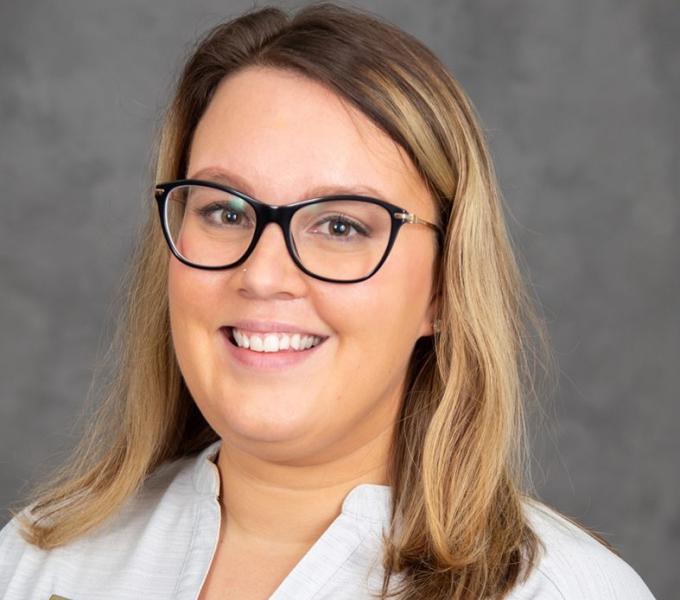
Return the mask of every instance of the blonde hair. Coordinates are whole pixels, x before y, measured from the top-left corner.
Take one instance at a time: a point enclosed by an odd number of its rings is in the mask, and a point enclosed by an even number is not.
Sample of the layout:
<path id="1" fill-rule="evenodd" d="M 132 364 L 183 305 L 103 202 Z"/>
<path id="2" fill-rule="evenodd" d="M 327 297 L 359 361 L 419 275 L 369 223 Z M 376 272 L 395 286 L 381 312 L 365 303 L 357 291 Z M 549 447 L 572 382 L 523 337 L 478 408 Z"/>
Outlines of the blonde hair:
<path id="1" fill-rule="evenodd" d="M 392 480 L 394 517 L 385 545 L 383 597 L 473 600 L 481 597 L 500 598 L 530 573 L 539 553 L 539 540 L 529 526 L 521 505 L 531 492 L 525 406 L 535 396 L 535 365 L 551 374 L 552 359 L 544 327 L 523 282 L 506 228 L 495 173 L 474 108 L 456 80 L 425 46 L 406 33 L 366 12 L 325 3 L 306 6 L 291 17 L 276 8 L 257 9 L 216 27 L 196 46 L 184 67 L 160 132 L 155 181 L 185 177 L 188 150 L 193 133 L 218 83 L 237 70 L 254 65 L 293 70 L 329 87 L 363 112 L 406 151 L 439 206 L 439 219 L 447 231 L 435 277 L 441 331 L 416 343 L 408 369 L 406 392 L 393 440 Z M 166 291 L 168 252 L 149 189 L 148 218 L 141 230 L 124 289 L 124 305 L 118 330 L 112 344 L 113 377 L 76 450 L 52 480 L 35 488 L 30 514 L 16 514 L 26 541 L 44 549 L 59 547 L 97 527 L 119 509 L 162 463 L 197 453 L 219 437 L 200 414 L 183 381 L 171 342 Z M 390 589 L 392 574 L 401 574 L 399 589 Z"/>

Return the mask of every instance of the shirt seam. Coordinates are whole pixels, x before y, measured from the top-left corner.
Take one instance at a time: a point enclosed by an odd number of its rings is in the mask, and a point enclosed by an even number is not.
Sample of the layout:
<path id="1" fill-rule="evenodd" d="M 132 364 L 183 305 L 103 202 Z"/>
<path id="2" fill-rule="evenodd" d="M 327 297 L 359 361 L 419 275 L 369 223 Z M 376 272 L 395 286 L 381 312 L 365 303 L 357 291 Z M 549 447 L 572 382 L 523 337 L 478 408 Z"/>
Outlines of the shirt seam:
<path id="1" fill-rule="evenodd" d="M 195 503 L 196 508 L 192 524 L 191 533 L 191 538 L 189 546 L 182 563 L 173 592 L 175 598 L 183 579 L 183 577 L 190 554 L 191 555 L 195 545 L 197 527 L 196 527 L 201 507 L 201 503 Z"/>
<path id="2" fill-rule="evenodd" d="M 558 586 L 555 582 L 542 567 L 538 566 L 536 568 L 541 574 L 552 586 L 561 599 L 562 600 L 567 600 L 566 596 L 562 592 Z"/>

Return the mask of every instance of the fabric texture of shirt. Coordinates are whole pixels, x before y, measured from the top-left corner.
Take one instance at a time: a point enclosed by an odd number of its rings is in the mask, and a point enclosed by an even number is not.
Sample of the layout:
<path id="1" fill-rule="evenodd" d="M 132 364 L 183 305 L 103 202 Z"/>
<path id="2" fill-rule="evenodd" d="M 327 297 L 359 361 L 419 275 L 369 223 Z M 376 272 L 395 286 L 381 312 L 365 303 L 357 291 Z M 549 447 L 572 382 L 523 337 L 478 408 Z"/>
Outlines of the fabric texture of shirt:
<path id="1" fill-rule="evenodd" d="M 0 598 L 7 600 L 48 600 L 53 595 L 72 600 L 197 600 L 217 546 L 221 518 L 218 500 L 220 481 L 215 459 L 221 444 L 220 439 L 195 455 L 162 465 L 113 517 L 93 532 L 48 552 L 25 543 L 13 518 L 0 532 Z M 382 531 L 387 532 L 391 515 L 391 487 L 383 485 L 359 484 L 346 494 L 337 517 L 270 596 L 270 600 L 368 600 L 382 585 Z M 644 582 L 627 563 L 551 509 L 536 500 L 524 503 L 530 524 L 547 549 L 527 580 L 513 589 L 506 600 L 655 600 Z"/>

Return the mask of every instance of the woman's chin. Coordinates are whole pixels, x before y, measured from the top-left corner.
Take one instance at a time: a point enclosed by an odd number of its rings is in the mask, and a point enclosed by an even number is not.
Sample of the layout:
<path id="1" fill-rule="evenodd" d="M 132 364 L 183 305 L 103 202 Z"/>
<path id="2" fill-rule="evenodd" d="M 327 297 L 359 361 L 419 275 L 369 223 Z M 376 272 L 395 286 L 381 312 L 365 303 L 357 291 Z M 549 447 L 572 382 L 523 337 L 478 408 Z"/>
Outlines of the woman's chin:
<path id="1" fill-rule="evenodd" d="M 279 406 L 273 406 L 270 400 L 266 405 L 256 402 L 251 403 L 246 407 L 242 407 L 236 414 L 232 411 L 221 419 L 230 435 L 250 443 L 283 444 L 293 444 L 297 441 L 308 436 L 314 429 L 314 420 L 313 415 L 302 411 L 298 400 L 298 407 L 284 400 L 279 400 Z"/>

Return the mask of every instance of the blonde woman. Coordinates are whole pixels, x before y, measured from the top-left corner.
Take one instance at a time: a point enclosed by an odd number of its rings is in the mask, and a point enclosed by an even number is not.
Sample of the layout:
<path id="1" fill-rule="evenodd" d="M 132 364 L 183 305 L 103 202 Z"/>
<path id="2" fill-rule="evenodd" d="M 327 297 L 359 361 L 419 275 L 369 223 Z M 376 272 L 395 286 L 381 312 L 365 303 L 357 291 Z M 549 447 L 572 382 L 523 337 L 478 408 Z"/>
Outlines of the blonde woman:
<path id="1" fill-rule="evenodd" d="M 594 535 L 532 498 L 526 474 L 523 407 L 531 389 L 529 339 L 543 333 L 519 274 L 505 228 L 491 160 L 473 109 L 456 80 L 420 42 L 369 14 L 327 4 L 307 6 L 291 17 L 276 8 L 260 8 L 211 30 L 186 62 L 160 132 L 156 170 L 148 201 L 149 215 L 136 250 L 117 347 L 117 376 L 75 455 L 54 480 L 42 485 L 0 535 L 0 596 L 7 599 L 67 598 L 73 600 L 362 599 L 375 598 L 476 600 L 480 598 L 590 600 L 647 600 L 653 597 L 636 572 Z"/>

